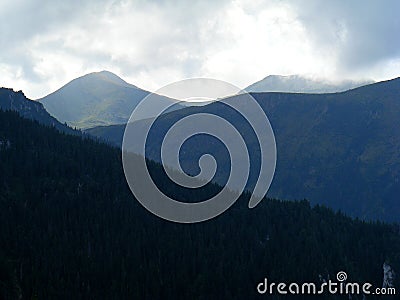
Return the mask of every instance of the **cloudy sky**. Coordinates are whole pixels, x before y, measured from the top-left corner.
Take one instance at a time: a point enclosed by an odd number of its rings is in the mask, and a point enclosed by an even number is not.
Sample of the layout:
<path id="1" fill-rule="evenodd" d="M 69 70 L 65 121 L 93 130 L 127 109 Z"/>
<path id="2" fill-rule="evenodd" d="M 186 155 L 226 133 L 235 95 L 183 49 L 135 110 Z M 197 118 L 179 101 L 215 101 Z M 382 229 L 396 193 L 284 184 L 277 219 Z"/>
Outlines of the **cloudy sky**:
<path id="1" fill-rule="evenodd" d="M 72 79 L 90 72 L 104 70 L 112 71 L 129 82 L 145 89 L 154 90 L 174 81 L 190 77 L 209 77 L 227 81 L 240 87 L 244 87 L 270 74 L 304 74 L 311 76 L 335 79 L 345 78 L 382 80 L 400 76 L 400 19 L 397 14 L 400 10 L 400 1 L 394 0 L 379 1 L 337 0 L 327 1 L 309 0 L 305 1 L 249 0 L 230 1 L 226 0 L 193 1 L 177 0 L 142 1 L 94 0 L 85 1 L 23 0 L 0 0 L 0 85 L 23 90 L 28 97 L 35 99 L 54 91 Z"/>

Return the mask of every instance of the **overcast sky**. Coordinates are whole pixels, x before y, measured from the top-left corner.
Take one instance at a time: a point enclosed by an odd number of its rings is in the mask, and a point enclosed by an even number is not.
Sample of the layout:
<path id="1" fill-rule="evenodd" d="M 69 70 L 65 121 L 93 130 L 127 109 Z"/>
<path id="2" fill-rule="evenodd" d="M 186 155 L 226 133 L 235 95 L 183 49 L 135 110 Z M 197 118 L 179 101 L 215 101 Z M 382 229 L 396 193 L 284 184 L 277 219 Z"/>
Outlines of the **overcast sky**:
<path id="1" fill-rule="evenodd" d="M 400 76 L 400 0 L 373 1 L 343 0 L 321 1 L 313 0 L 301 1 L 213 0 L 208 1 L 186 0 L 133 1 L 91 0 L 87 1 L 23 0 L 0 0 L 0 85 L 23 90 L 28 97 L 35 99 L 54 91 L 72 79 L 93 71 L 110 70 L 131 83 L 148 90 L 155 90 L 171 82 L 190 77 L 209 77 L 227 81 L 242 88 L 270 74 L 304 74 L 335 79 L 344 78 L 382 80 Z"/>

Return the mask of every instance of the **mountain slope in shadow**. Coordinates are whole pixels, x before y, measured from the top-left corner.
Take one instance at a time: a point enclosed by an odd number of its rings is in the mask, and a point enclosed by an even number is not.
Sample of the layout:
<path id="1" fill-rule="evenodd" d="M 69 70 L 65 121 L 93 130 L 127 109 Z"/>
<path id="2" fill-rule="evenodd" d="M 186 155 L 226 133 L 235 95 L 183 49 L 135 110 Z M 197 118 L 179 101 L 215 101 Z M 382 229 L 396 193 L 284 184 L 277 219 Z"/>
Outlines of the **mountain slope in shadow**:
<path id="1" fill-rule="evenodd" d="M 258 93 L 252 94 L 267 114 L 275 133 L 278 154 L 276 172 L 268 196 L 290 199 L 308 198 L 313 203 L 321 203 L 359 217 L 369 219 L 394 220 L 399 221 L 400 205 L 398 198 L 400 191 L 400 78 L 377 83 L 340 93 L 324 94 Z M 160 161 L 160 147 L 164 133 L 173 123 L 187 115 L 202 112 L 212 113 L 230 120 L 245 137 L 254 168 L 250 173 L 248 187 L 250 191 L 257 178 L 257 166 L 259 162 L 256 139 L 251 133 L 251 128 L 240 118 L 219 102 L 202 107 L 189 108 L 170 113 L 157 119 L 157 126 L 148 140 L 149 157 Z M 192 151 L 182 151 L 181 163 L 189 173 L 198 174 L 198 158 L 207 151 L 215 154 L 220 167 L 214 180 L 222 185 L 229 171 L 229 158 L 223 148 L 203 137 L 188 141 L 186 147 Z M 116 145 L 121 145 L 125 125 L 91 129 L 87 132 L 108 140 Z M 246 105 L 239 94 L 228 101 L 237 101 L 242 105 Z"/>

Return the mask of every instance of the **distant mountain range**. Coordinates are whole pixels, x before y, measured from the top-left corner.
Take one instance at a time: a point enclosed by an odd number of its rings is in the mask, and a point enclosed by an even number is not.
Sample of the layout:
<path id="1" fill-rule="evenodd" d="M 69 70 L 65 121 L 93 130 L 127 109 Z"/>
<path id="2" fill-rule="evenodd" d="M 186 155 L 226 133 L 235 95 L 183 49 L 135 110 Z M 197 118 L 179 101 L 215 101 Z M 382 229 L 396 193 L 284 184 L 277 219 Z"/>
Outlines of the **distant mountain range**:
<path id="1" fill-rule="evenodd" d="M 78 132 L 67 126 L 61 123 L 48 113 L 45 109 L 42 104 L 27 98 L 22 91 L 15 92 L 14 90 L 7 88 L 0 88 L 0 109 L 5 111 L 9 110 L 17 112 L 20 116 L 29 119 L 37 121 L 42 124 L 49 126 L 54 127 L 60 131 L 73 134 L 77 134 Z"/>
<path id="2" fill-rule="evenodd" d="M 62 123 L 81 129 L 86 129 L 101 126 L 106 126 L 126 123 L 134 109 L 141 100 L 150 94 L 148 91 L 141 89 L 134 85 L 128 83 L 116 75 L 108 71 L 102 71 L 84 75 L 71 81 L 56 91 L 38 100 L 41 102 L 49 113 Z M 359 81 L 343 81 L 339 83 L 333 83 L 322 80 L 310 79 L 298 75 L 286 76 L 270 75 L 262 80 L 251 85 L 244 90 L 251 92 L 285 92 L 314 93 L 335 92 L 347 90 L 371 82 Z M 175 102 L 175 100 L 160 95 L 157 100 L 167 104 Z M 183 105 L 182 103 L 173 105 L 168 111 L 177 110 L 192 104 Z M 149 114 L 139 117 L 144 119 L 153 116 Z"/>
<path id="3" fill-rule="evenodd" d="M 300 75 L 291 75 L 287 76 L 275 75 L 270 75 L 244 89 L 249 92 L 277 92 L 300 93 L 329 93 L 340 92 L 359 87 L 365 85 L 373 83 L 373 81 L 362 81 L 344 80 L 336 82 L 319 79 L 308 78 Z"/>
<path id="4" fill-rule="evenodd" d="M 84 129 L 104 125 L 120 124 L 127 122 L 133 110 L 141 100 L 151 93 L 128 83 L 113 73 L 106 71 L 101 72 L 91 73 L 75 79 L 65 85 L 58 90 L 45 97 L 37 100 L 43 104 L 47 111 L 61 122 L 66 123 L 71 126 Z M 173 104 L 174 100 L 160 95 L 156 100 Z M 169 111 L 182 108 L 179 104 L 175 104 Z M 152 117 L 149 115 L 143 115 L 143 118 Z"/>
<path id="5" fill-rule="evenodd" d="M 341 93 L 329 94 L 257 93 L 252 94 L 268 115 L 276 136 L 278 158 L 276 173 L 268 196 L 288 199 L 308 199 L 315 203 L 322 203 L 336 209 L 340 209 L 352 215 L 367 219 L 400 220 L 400 207 L 398 200 L 400 187 L 400 78 L 369 85 Z M 229 120 L 246 138 L 251 158 L 257 166 L 257 143 L 244 122 L 222 104 L 217 102 L 206 106 L 186 108 L 161 116 L 157 121 L 157 126 L 149 137 L 149 158 L 160 161 L 160 147 L 163 135 L 172 124 L 187 115 L 203 112 L 212 113 Z M 217 173 L 216 182 L 223 183 L 229 170 L 229 158 L 221 147 L 219 148 L 204 137 L 192 140 L 189 147 L 191 151 L 184 151 L 180 159 L 185 170 L 194 173 L 198 173 L 198 160 L 203 151 L 214 153 L 221 168 Z M 121 145 L 125 125 L 94 128 L 86 132 L 105 139 L 117 145 Z M 250 175 L 250 190 L 257 176 L 253 169 Z M 229 101 L 244 101 L 241 95 L 230 97 Z"/>
<path id="6" fill-rule="evenodd" d="M 400 193 L 400 138 L 399 134 L 400 122 L 400 78 L 388 81 L 372 84 L 340 93 L 320 94 L 288 93 L 256 93 L 252 94 L 266 112 L 275 131 L 278 150 L 277 171 L 268 196 L 289 199 L 307 198 L 314 203 L 321 203 L 366 219 L 399 220 L 400 210 L 397 200 Z M 5 110 L 13 110 L 23 117 L 35 120 L 43 124 L 56 127 L 60 131 L 75 134 L 80 133 L 61 123 L 67 123 L 80 128 L 87 128 L 86 132 L 116 145 L 121 145 L 125 125 L 127 121 L 134 106 L 149 93 L 127 83 L 112 73 L 104 71 L 86 75 L 74 80 L 59 90 L 37 102 L 27 99 L 23 93 L 4 88 L 0 88 L 0 109 Z M 184 108 L 167 113 L 159 119 L 151 137 L 149 147 L 149 158 L 159 161 L 159 147 L 163 134 L 170 124 L 187 115 L 200 112 L 209 112 L 229 119 L 246 135 L 251 155 L 257 164 L 256 142 L 248 132 L 245 124 L 221 104 L 217 102 L 205 106 Z M 225 152 L 203 138 L 193 141 L 190 148 L 194 151 L 186 151 L 181 160 L 187 171 L 194 173 L 198 171 L 198 156 L 202 150 L 213 152 L 222 166 L 214 181 L 222 184 L 230 166 Z M 251 174 L 248 188 L 251 189 L 257 174 Z M 230 97 L 228 101 L 242 101 L 241 95 Z M 174 101 L 168 98 L 160 96 L 160 101 Z M 42 104 L 43 103 L 54 117 L 46 111 Z M 99 124 L 107 124 L 90 128 Z"/>

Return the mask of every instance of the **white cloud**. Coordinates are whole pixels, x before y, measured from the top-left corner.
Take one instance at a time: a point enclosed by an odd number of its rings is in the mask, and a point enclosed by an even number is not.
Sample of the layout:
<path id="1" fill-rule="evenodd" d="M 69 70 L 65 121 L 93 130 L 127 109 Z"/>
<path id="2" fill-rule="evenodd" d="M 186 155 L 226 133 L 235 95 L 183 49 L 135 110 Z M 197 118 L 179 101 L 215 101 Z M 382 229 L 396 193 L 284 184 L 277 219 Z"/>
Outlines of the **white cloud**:
<path id="1" fill-rule="evenodd" d="M 33 98 L 44 96 L 74 78 L 89 72 L 106 69 L 116 73 L 137 86 L 152 90 L 179 79 L 202 76 L 225 80 L 243 87 L 270 74 L 306 74 L 323 77 L 368 77 L 379 79 L 397 76 L 400 54 L 400 46 L 395 35 L 400 30 L 398 18 L 394 14 L 398 2 L 387 2 L 380 15 L 376 4 L 346 1 L 326 4 L 320 1 L 307 1 L 299 6 L 297 1 L 252 1 L 248 0 L 228 1 L 110 1 L 86 1 L 82 4 L 75 0 L 70 2 L 18 0 L 1 4 L 0 19 L 0 59 L 1 85 L 24 90 L 27 95 Z"/>
<path id="2" fill-rule="evenodd" d="M 285 5 L 278 5 L 273 7 L 257 8 L 256 14 L 241 3 L 237 3 L 224 13 L 225 19 L 221 13 L 223 32 L 229 37 L 223 46 L 215 52 L 210 51 L 204 62 L 205 73 L 226 78 L 239 85 L 244 86 L 269 74 L 296 74 L 320 72 L 325 66 L 329 65 L 329 61 L 319 59 L 309 42 L 303 26 L 297 19 L 291 8 Z"/>

